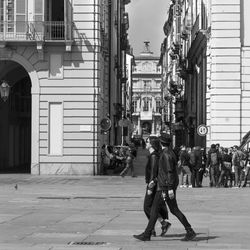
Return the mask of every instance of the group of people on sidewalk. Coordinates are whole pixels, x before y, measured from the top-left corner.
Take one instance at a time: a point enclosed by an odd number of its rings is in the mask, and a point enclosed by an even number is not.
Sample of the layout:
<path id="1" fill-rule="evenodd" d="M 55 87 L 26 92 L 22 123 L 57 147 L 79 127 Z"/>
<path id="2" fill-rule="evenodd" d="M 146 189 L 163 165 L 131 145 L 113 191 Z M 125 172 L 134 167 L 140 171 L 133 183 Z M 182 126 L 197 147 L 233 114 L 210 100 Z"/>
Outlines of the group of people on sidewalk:
<path id="1" fill-rule="evenodd" d="M 250 171 L 250 152 L 244 152 L 236 145 L 232 147 L 228 148 L 224 148 L 219 145 L 221 144 L 212 144 L 210 148 L 207 153 L 204 149 L 199 146 L 193 147 L 192 149 L 185 146 L 181 146 L 178 155 L 179 159 L 178 164 L 178 170 L 180 182 L 180 187 L 187 187 L 191 188 L 198 187 L 202 187 L 203 176 L 209 176 L 209 181 L 210 187 L 232 187 L 236 188 L 241 187 L 246 187 L 248 178 L 248 175 Z"/>
<path id="2" fill-rule="evenodd" d="M 159 137 L 151 136 L 146 140 L 146 149 L 150 152 L 145 170 L 146 191 L 144 201 L 144 211 L 148 221 L 147 227 L 145 228 L 144 232 L 138 235 L 133 235 L 134 238 L 143 241 L 149 241 L 152 236 L 156 236 L 155 227 L 157 220 L 161 223 L 161 236 L 164 236 L 172 224 L 168 220 L 168 208 L 173 215 L 175 215 L 185 228 L 186 234 L 183 240 L 186 241 L 192 240 L 196 237 L 196 233 L 192 228 L 185 215 L 180 210 L 177 204 L 176 196 L 176 192 L 179 182 L 177 167 L 177 158 L 171 147 L 171 137 L 167 134 L 163 134 Z"/>

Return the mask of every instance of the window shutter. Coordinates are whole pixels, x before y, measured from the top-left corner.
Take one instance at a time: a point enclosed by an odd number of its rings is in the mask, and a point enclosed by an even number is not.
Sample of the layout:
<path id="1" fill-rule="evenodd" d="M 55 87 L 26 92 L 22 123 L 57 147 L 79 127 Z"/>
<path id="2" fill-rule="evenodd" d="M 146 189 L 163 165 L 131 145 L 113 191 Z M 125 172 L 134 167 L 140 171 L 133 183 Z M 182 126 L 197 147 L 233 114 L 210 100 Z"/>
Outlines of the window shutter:
<path id="1" fill-rule="evenodd" d="M 35 26 L 36 32 L 40 33 L 43 32 L 44 13 L 44 0 L 35 0 L 34 3 L 34 16 Z"/>
<path id="2" fill-rule="evenodd" d="M 16 32 L 22 32 L 22 33 L 26 31 L 27 12 L 27 0 L 16 0 Z"/>
<path id="3" fill-rule="evenodd" d="M 72 15 L 73 11 L 72 4 L 71 0 L 64 0 L 64 6 L 65 22 L 65 33 L 66 37 L 65 35 L 66 40 L 71 40 L 72 38 Z"/>

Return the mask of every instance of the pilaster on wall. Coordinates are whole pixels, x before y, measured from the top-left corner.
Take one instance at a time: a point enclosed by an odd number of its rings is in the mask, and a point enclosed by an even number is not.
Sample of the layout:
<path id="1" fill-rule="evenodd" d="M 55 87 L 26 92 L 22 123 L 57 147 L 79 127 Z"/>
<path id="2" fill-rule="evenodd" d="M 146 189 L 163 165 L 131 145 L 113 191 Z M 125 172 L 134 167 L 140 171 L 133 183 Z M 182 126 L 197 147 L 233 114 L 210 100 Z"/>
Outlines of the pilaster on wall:
<path id="1" fill-rule="evenodd" d="M 212 0 L 211 3 L 211 75 L 210 98 L 210 123 L 209 135 L 210 141 L 207 143 L 219 143 L 223 146 L 230 146 L 240 143 L 241 135 L 242 118 L 241 105 L 241 101 L 242 97 L 241 92 L 241 60 L 240 23 L 240 0 Z"/>
<path id="2" fill-rule="evenodd" d="M 242 85 L 242 131 L 242 138 L 250 129 L 250 47 L 247 46 L 242 48 L 242 60 L 241 64 L 242 66 L 241 68 L 242 72 L 242 77 L 241 81 Z"/>

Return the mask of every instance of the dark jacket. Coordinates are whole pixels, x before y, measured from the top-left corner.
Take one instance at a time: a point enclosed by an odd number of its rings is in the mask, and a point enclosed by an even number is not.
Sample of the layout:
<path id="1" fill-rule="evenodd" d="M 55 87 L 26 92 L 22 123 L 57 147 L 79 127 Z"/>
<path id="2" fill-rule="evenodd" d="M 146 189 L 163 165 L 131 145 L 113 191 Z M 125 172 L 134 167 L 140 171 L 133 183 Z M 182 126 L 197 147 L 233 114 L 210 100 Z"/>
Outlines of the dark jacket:
<path id="1" fill-rule="evenodd" d="M 158 180 L 157 185 L 157 190 L 176 190 L 179 182 L 178 174 L 177 169 L 177 161 L 176 156 L 172 149 L 168 148 L 165 148 L 161 154 L 159 160 L 159 164 L 157 180 Z"/>
<path id="2" fill-rule="evenodd" d="M 145 170 L 145 181 L 148 185 L 153 179 L 156 183 L 157 179 L 158 171 L 159 155 L 158 153 L 154 151 L 148 157 L 148 159 Z"/>
<path id="3" fill-rule="evenodd" d="M 190 157 L 187 151 L 185 150 L 181 150 L 180 153 L 180 157 L 179 157 L 181 162 L 181 166 L 189 166 L 190 162 L 189 164 Z"/>
<path id="4" fill-rule="evenodd" d="M 220 165 L 221 161 L 221 155 L 216 149 L 212 148 L 211 148 L 208 153 L 208 155 L 206 165 L 208 168 L 211 164 L 211 155 L 212 153 L 216 153 L 217 155 L 217 164 L 215 165 Z"/>

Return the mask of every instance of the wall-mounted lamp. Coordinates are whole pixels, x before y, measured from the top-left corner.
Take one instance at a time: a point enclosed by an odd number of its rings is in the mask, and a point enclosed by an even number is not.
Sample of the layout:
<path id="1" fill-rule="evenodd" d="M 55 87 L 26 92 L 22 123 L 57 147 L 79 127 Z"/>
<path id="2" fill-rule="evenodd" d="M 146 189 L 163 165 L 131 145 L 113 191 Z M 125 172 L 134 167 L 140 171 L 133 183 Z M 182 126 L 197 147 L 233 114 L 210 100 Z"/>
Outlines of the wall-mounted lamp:
<path id="1" fill-rule="evenodd" d="M 10 90 L 10 86 L 6 81 L 2 81 L 2 84 L 0 86 L 0 90 L 1 98 L 2 98 L 4 102 L 6 102 L 9 96 Z"/>

